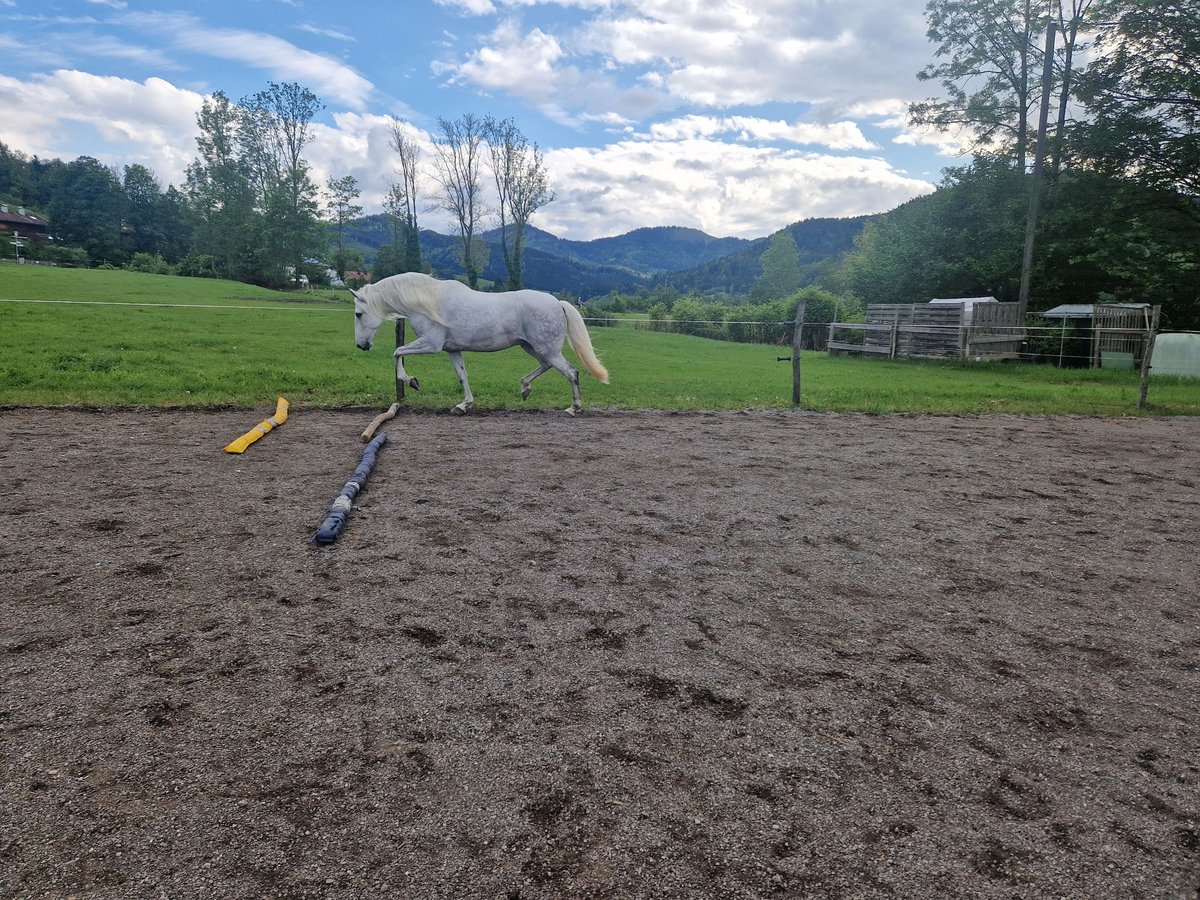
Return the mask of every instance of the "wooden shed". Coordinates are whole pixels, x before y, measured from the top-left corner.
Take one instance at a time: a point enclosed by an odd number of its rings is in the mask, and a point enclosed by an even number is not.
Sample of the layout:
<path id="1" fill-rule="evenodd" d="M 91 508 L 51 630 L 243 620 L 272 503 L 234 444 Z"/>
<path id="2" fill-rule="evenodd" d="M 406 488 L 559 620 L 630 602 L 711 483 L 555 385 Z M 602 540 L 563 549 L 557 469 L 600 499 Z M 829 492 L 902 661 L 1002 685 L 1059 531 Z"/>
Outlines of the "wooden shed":
<path id="1" fill-rule="evenodd" d="M 831 352 L 855 352 L 897 358 L 937 358 L 981 361 L 1020 358 L 1026 332 L 1020 319 L 1019 304 L 1002 303 L 991 297 L 972 298 L 939 299 L 923 304 L 874 304 L 867 306 L 866 323 L 831 323 L 828 347 Z"/>
<path id="2" fill-rule="evenodd" d="M 1133 368 L 1140 367 L 1151 328 L 1151 305 L 1143 303 L 1122 303 L 1118 304 L 1064 304 L 1038 314 L 1043 318 L 1060 321 L 1065 336 L 1068 326 L 1085 332 L 1090 342 L 1090 368 Z"/>

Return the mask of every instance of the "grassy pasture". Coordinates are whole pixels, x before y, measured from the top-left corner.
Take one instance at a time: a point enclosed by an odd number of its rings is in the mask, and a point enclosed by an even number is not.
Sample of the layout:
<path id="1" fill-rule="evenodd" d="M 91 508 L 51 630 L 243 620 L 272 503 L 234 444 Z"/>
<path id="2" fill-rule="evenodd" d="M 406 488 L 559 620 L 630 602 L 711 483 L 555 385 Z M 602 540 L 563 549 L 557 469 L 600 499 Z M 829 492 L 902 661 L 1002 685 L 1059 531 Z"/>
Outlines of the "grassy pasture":
<path id="1" fill-rule="evenodd" d="M 386 406 L 393 396 L 392 329 L 386 324 L 372 353 L 355 349 L 349 294 L 284 294 L 234 282 L 106 271 L 5 266 L 0 267 L 0 405 L 268 406 L 281 394 L 295 404 L 328 407 L 348 405 Z M 1138 377 L 1134 372 L 1069 370 L 1024 364 L 971 364 L 866 360 L 806 353 L 802 359 L 804 407 L 821 411 L 1135 415 Z M 774 359 L 790 349 L 639 331 L 626 327 L 593 327 L 594 344 L 611 372 L 612 384 L 603 386 L 584 375 L 582 386 L 585 405 L 593 408 L 728 409 L 789 407 L 791 392 L 791 365 Z M 518 398 L 518 380 L 536 365 L 523 351 L 465 355 L 478 408 L 563 408 L 570 403 L 569 387 L 556 372 L 539 378 L 526 404 Z M 445 410 L 462 398 L 449 361 L 443 355 L 411 358 L 406 367 L 423 385 L 406 400 L 416 406 Z M 1200 415 L 1200 381 L 1155 377 L 1150 392 L 1151 414 Z"/>

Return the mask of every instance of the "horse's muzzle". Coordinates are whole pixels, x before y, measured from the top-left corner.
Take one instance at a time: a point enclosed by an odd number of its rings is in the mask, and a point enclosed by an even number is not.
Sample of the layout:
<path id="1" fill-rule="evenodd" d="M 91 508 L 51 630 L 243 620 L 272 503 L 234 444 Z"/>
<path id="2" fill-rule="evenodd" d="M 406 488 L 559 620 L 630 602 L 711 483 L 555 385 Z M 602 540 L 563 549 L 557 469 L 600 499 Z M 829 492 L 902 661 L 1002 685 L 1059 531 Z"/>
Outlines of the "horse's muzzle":
<path id="1" fill-rule="evenodd" d="M 359 349 L 365 351 L 369 351 L 372 346 L 372 342 L 369 341 L 365 342 L 358 342 L 357 345 Z"/>

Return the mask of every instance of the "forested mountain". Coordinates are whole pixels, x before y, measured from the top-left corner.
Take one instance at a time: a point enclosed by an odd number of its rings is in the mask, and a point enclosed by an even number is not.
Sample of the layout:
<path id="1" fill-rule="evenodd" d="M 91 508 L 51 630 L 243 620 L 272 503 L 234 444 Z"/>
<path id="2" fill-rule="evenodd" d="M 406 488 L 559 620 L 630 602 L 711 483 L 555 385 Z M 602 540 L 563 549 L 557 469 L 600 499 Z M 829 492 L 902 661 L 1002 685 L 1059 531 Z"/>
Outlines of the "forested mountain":
<path id="1" fill-rule="evenodd" d="M 749 293 L 762 271 L 760 260 L 773 235 L 744 243 L 743 247 L 731 254 L 679 271 L 664 275 L 657 281 L 683 293 L 721 293 L 740 295 Z M 842 254 L 850 249 L 872 215 L 841 219 L 823 218 L 806 219 L 780 229 L 795 240 L 802 272 L 801 286 L 815 283 L 836 265 Z"/>
<path id="2" fill-rule="evenodd" d="M 759 259 L 771 239 L 716 238 L 698 230 L 684 227 L 652 227 L 590 241 L 565 240 L 535 227 L 527 231 L 524 280 L 528 287 L 590 298 L 614 291 L 629 292 L 666 285 L 683 292 L 747 294 L 762 271 Z M 869 217 L 847 219 L 808 219 L 782 229 L 795 239 L 807 283 L 813 283 L 847 251 Z M 458 238 L 423 229 L 420 234 L 422 257 L 442 277 L 455 277 L 463 273 Z M 347 230 L 348 241 L 362 252 L 369 266 L 376 250 L 392 238 L 385 215 L 372 215 L 356 221 Z M 505 276 L 496 230 L 481 235 L 491 249 L 482 272 L 487 280 L 502 280 Z"/>
<path id="3" fill-rule="evenodd" d="M 640 228 L 621 235 L 586 241 L 572 241 L 558 238 L 547 232 L 532 227 L 527 233 L 527 248 L 539 249 L 551 254 L 605 266 L 616 266 L 644 276 L 688 269 L 739 251 L 752 242 L 741 238 L 717 238 L 692 228 L 664 226 Z"/>

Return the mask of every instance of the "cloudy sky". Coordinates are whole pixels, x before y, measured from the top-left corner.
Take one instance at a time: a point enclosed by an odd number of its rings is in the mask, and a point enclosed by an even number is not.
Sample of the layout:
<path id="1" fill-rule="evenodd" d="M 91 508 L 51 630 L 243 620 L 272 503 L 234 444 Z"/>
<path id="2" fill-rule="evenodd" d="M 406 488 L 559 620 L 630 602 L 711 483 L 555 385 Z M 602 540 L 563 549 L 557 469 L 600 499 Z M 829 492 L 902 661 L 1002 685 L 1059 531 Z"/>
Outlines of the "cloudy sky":
<path id="1" fill-rule="evenodd" d="M 538 213 L 533 223 L 562 237 L 587 240 L 646 226 L 683 224 L 719 236 L 760 237 L 803 218 L 881 212 L 933 188 L 943 167 L 963 162 L 945 136 L 912 131 L 904 122 L 907 103 L 933 90 L 915 78 L 933 52 L 924 35 L 923 0 L 442 0 L 373 3 L 356 0 L 191 0 L 181 3 L 128 0 L 0 0 L 0 141 L 27 154 L 69 160 L 85 154 L 112 165 L 144 163 L 166 184 L 182 184 L 186 166 L 195 156 L 196 114 L 204 98 L 218 90 L 237 101 L 275 82 L 297 82 L 323 101 L 306 154 L 321 185 L 330 176 L 355 175 L 366 211 L 376 211 L 396 166 L 387 142 L 389 121 L 405 122 L 422 142 L 436 131 L 436 119 L 470 113 L 510 117 L 543 152 L 557 199 Z M 446 231 L 439 213 L 429 212 L 421 225 Z"/>

